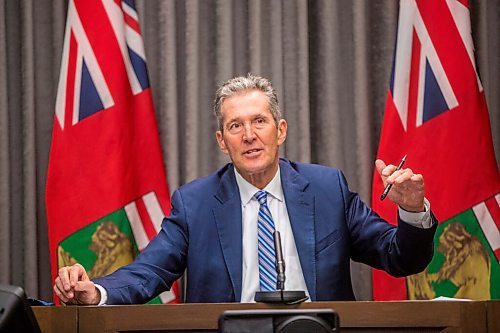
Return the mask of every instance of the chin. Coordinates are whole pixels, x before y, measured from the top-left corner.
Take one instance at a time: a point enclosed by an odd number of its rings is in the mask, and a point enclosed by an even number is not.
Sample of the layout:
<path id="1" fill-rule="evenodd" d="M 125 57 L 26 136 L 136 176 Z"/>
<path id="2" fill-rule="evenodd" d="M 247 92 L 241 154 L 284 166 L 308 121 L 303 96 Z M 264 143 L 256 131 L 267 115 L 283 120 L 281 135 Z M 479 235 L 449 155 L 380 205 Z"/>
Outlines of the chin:
<path id="1" fill-rule="evenodd" d="M 262 174 L 271 170 L 272 170 L 272 164 L 258 163 L 246 163 L 248 164 L 244 165 L 242 169 L 248 174 L 253 175 L 255 175 Z"/>
<path id="2" fill-rule="evenodd" d="M 258 175 L 263 173 L 267 170 L 264 168 L 251 168 L 247 167 L 242 170 L 243 172 L 249 175 Z"/>

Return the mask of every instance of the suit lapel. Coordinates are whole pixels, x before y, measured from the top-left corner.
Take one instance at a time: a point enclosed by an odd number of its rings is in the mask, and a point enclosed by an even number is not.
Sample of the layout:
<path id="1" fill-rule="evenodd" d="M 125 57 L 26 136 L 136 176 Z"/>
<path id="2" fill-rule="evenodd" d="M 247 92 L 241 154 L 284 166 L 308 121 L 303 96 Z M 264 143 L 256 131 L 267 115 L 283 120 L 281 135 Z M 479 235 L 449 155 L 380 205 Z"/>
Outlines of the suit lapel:
<path id="1" fill-rule="evenodd" d="M 292 167 L 288 160 L 280 160 L 281 179 L 288 213 L 302 269 L 307 287 L 312 300 L 316 300 L 316 276 L 315 245 L 314 214 L 315 211 L 314 202 L 314 196 L 306 190 L 309 182 Z"/>
<path id="2" fill-rule="evenodd" d="M 236 181 L 233 167 L 232 166 L 222 175 L 219 189 L 215 195 L 220 205 L 214 208 L 213 210 L 225 263 L 231 279 L 236 301 L 241 300 L 242 278 L 242 228 L 241 201 Z"/>

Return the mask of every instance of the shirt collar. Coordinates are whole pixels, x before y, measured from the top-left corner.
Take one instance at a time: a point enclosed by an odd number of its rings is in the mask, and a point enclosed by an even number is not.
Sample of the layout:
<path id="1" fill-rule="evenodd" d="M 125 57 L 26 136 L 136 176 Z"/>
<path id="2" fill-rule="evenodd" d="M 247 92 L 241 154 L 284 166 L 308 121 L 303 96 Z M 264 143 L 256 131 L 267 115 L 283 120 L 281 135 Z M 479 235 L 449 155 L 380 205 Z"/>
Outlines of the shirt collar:
<path id="1" fill-rule="evenodd" d="M 238 172 L 235 167 L 234 169 L 237 183 L 239 190 L 242 203 L 245 207 L 253 197 L 261 189 L 259 189 L 244 179 Z M 280 168 L 278 165 L 278 169 L 274 177 L 270 182 L 263 190 L 267 192 L 279 201 L 283 201 L 284 196 L 281 184 Z"/>

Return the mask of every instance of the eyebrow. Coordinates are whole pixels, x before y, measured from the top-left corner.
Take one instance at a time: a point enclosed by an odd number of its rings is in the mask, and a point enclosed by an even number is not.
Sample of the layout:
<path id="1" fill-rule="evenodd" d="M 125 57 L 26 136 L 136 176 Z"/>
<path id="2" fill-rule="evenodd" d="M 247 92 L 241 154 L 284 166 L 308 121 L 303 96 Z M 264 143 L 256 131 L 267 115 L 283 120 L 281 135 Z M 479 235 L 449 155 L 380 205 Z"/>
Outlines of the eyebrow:
<path id="1" fill-rule="evenodd" d="M 253 116 L 252 116 L 251 120 L 253 120 L 257 118 L 269 118 L 269 116 L 264 113 L 259 113 Z M 241 118 L 240 117 L 236 117 L 231 119 L 226 122 L 228 124 L 234 122 L 241 122 Z"/>

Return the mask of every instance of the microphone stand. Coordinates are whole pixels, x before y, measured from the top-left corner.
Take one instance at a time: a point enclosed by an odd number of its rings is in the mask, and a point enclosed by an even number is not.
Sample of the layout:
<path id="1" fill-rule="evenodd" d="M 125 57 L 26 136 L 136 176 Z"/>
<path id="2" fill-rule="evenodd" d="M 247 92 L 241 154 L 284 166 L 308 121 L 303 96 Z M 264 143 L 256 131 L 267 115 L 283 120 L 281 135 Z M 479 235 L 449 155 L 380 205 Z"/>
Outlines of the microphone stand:
<path id="1" fill-rule="evenodd" d="M 277 282 L 276 291 L 257 291 L 254 298 L 255 302 L 274 303 L 281 303 L 289 305 L 298 304 L 307 300 L 309 296 L 306 296 L 305 291 L 296 291 L 284 290 L 286 277 L 285 274 L 285 265 L 281 243 L 281 239 L 279 231 L 274 231 L 273 235 L 276 254 L 276 262 Z"/>

